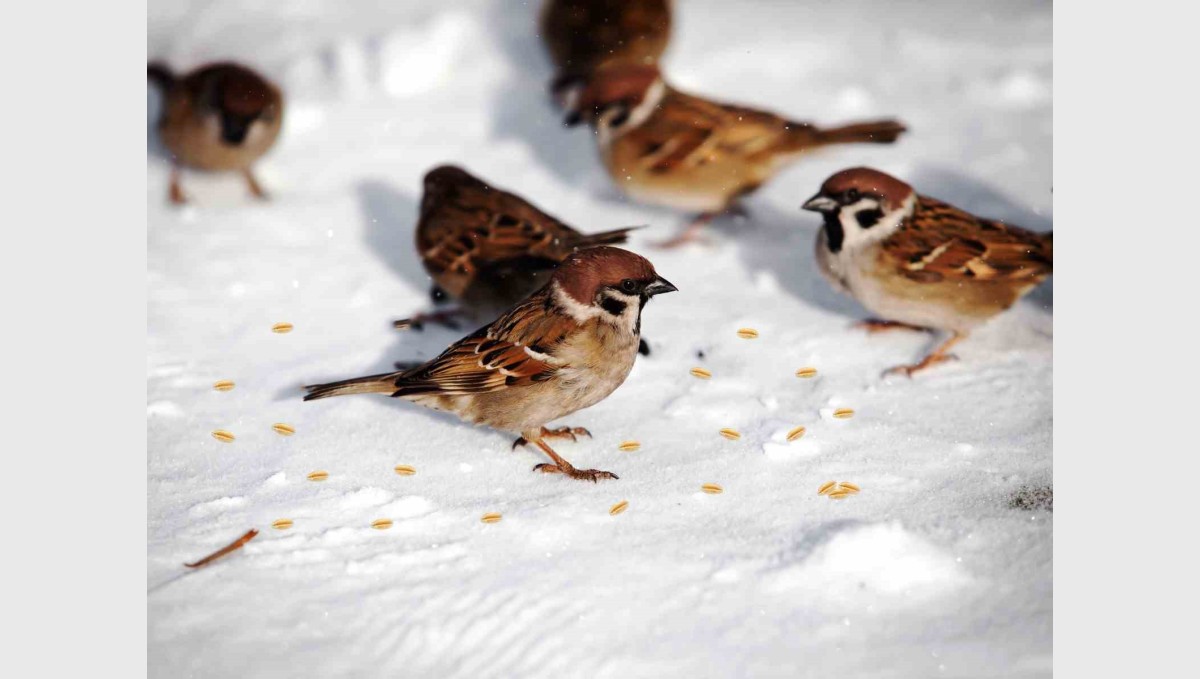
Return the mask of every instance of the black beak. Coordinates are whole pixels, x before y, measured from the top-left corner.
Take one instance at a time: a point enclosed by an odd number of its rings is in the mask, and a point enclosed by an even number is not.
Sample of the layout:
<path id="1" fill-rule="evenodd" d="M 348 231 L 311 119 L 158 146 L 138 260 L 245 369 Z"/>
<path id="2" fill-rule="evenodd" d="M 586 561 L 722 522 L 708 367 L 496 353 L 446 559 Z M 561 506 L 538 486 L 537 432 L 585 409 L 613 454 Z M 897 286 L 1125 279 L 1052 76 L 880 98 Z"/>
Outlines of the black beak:
<path id="1" fill-rule="evenodd" d="M 644 288 L 644 293 L 647 297 L 651 297 L 665 293 L 673 292 L 678 290 L 675 286 L 665 279 L 660 276 Z"/>
<path id="2" fill-rule="evenodd" d="M 840 205 L 835 200 L 821 194 L 817 194 L 803 204 L 802 209 L 816 212 L 827 213 L 836 211 Z"/>

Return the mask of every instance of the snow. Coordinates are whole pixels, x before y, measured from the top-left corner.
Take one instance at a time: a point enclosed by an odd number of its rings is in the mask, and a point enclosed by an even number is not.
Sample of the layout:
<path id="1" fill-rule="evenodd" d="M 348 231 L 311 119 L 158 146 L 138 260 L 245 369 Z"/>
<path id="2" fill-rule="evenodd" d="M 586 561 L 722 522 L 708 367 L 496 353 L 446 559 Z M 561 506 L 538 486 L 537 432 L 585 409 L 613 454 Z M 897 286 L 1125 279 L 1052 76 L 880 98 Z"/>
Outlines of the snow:
<path id="1" fill-rule="evenodd" d="M 602 170 L 587 131 L 562 129 L 544 90 L 550 72 L 534 32 L 534 7 L 499 1 L 431 3 L 152 3 L 148 53 L 184 68 L 215 58 L 244 59 L 281 82 L 290 95 L 283 136 L 258 173 L 275 200 L 256 203 L 236 176 L 185 174 L 193 204 L 179 211 L 165 202 L 168 167 L 148 128 L 149 669 L 153 676 L 670 676 L 1031 677 L 1051 674 L 1052 514 L 1009 508 L 1008 497 L 1023 486 L 1051 484 L 1052 281 L 955 349 L 961 359 L 910 379 L 879 376 L 886 367 L 917 359 L 932 343 L 928 336 L 898 332 L 870 336 L 850 326 L 866 312 L 828 287 L 812 267 L 817 218 L 798 208 L 828 174 L 850 165 L 875 165 L 946 201 L 1038 230 L 1051 229 L 1051 5 L 1039 2 L 887 2 L 876 0 L 788 4 L 684 0 L 665 69 L 681 87 L 822 122 L 895 114 L 913 130 L 897 146 L 834 149 L 787 170 L 748 201 L 749 218 L 722 219 L 708 244 L 665 253 L 647 245 L 676 231 L 686 216 L 625 201 Z M 456 162 L 588 231 L 650 223 L 630 244 L 681 289 L 648 305 L 643 330 L 654 350 L 610 398 L 559 423 L 590 428 L 595 437 L 557 448 L 572 463 L 615 471 L 621 479 L 592 485 L 530 473 L 538 453 L 510 450 L 511 438 L 405 403 L 363 396 L 303 404 L 299 385 L 387 370 L 393 361 L 432 357 L 462 332 L 394 332 L 389 322 L 427 307 L 428 282 L 411 246 L 422 173 L 441 162 Z M 196 572 L 182 567 L 253 528 L 262 533 L 238 552 Z M 863 491 L 842 501 L 816 495 L 828 480 L 852 481 Z M 232 444 L 210 437 L 215 428 L 235 433 Z M 271 430 L 276 421 L 296 427 L 290 438 Z M 229 393 L 211 389 L 219 378 L 237 382 Z M 808 432 L 789 444 L 785 433 L 800 424 Z M 812 380 L 793 375 L 804 365 L 819 369 Z M 738 338 L 741 326 L 759 330 L 758 340 Z M 395 521 L 388 531 L 370 528 L 377 517 Z M 713 372 L 709 381 L 689 375 L 695 365 Z M 717 435 L 723 426 L 742 433 L 736 442 Z M 724 486 L 719 496 L 700 492 L 704 482 Z M 282 320 L 296 327 L 289 335 L 270 332 Z M 315 469 L 330 472 L 324 483 L 305 480 Z M 851 419 L 832 419 L 839 406 L 856 410 Z M 616 449 L 630 438 L 642 444 L 636 453 Z M 279 517 L 295 521 L 288 531 L 269 527 Z M 496 525 L 479 521 L 486 511 L 504 515 Z M 607 510 L 622 499 L 630 508 L 616 517 Z"/>

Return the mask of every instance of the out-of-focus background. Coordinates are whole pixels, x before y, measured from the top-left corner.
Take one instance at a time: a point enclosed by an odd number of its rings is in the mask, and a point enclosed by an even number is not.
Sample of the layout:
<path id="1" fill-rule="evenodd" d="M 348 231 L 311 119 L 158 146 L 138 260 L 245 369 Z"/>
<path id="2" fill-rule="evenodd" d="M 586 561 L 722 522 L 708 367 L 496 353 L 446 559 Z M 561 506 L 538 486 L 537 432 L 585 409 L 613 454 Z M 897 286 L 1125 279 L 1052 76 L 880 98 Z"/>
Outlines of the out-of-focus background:
<path id="1" fill-rule="evenodd" d="M 920 1 L 678 2 L 664 72 L 681 89 L 821 123 L 894 115 L 911 129 L 896 145 L 832 148 L 785 171 L 747 201 L 748 218 L 718 220 L 711 243 L 663 253 L 647 245 L 674 232 L 688 216 L 625 201 L 602 169 L 589 131 L 563 128 L 545 89 L 552 72 L 536 33 L 537 2 L 241 2 L 156 2 L 149 5 L 148 54 L 184 70 L 211 60 L 241 60 L 281 84 L 288 98 L 283 134 L 257 170 L 273 201 L 255 202 L 237 176 L 185 174 L 191 205 L 177 209 L 166 202 L 169 165 L 156 141 L 157 92 L 148 94 L 149 665 L 152 676 L 727 676 L 1016 677 L 1050 675 L 1052 514 L 1023 502 L 1023 490 L 1051 485 L 1052 284 L 1048 284 L 955 350 L 962 359 L 910 380 L 878 377 L 883 368 L 917 359 L 931 340 L 907 333 L 869 336 L 849 326 L 866 312 L 831 290 L 812 267 L 817 217 L 798 208 L 828 174 L 851 165 L 874 165 L 960 207 L 1038 230 L 1051 229 L 1051 4 L 1047 2 Z M 612 397 L 564 422 L 596 434 L 560 451 L 578 465 L 613 470 L 621 480 L 592 485 L 529 473 L 538 455 L 509 449 L 509 437 L 385 399 L 365 396 L 302 404 L 300 384 L 388 370 L 392 361 L 431 357 L 462 332 L 394 332 L 389 321 L 428 308 L 428 285 L 411 240 L 425 170 L 452 161 L 587 231 L 649 223 L 630 243 L 681 289 L 648 306 L 643 329 L 654 350 Z M 252 526 L 263 532 L 240 552 L 206 569 L 188 573 L 180 565 L 225 544 Z M 818 486 L 834 479 L 855 482 L 863 492 L 841 502 L 816 495 Z M 816 380 L 798 380 L 796 368 L 817 366 Z M 713 371 L 708 382 L 687 374 L 697 364 Z M 850 421 L 830 418 L 835 407 L 854 407 Z M 228 445 L 209 436 L 215 428 L 236 433 Z M 290 438 L 271 431 L 277 421 L 296 427 Z M 735 336 L 746 325 L 760 330 L 758 341 Z M 806 425 L 804 438 L 788 444 L 786 431 Z M 479 522 L 484 511 L 504 514 L 498 525 Z M 237 382 L 229 393 L 210 388 L 220 378 Z M 738 442 L 718 436 L 721 426 L 740 430 Z M 703 483 L 722 484 L 721 496 L 700 493 Z M 323 484 L 305 480 L 314 469 L 330 472 Z M 286 532 L 268 527 L 280 517 L 295 522 Z M 617 450 L 629 438 L 642 442 L 636 453 Z M 291 334 L 272 334 L 276 322 L 294 323 Z M 370 528 L 378 517 L 395 521 L 389 531 Z M 413 477 L 392 472 L 397 463 L 416 467 Z M 630 501 L 625 514 L 607 514 L 620 499 Z"/>

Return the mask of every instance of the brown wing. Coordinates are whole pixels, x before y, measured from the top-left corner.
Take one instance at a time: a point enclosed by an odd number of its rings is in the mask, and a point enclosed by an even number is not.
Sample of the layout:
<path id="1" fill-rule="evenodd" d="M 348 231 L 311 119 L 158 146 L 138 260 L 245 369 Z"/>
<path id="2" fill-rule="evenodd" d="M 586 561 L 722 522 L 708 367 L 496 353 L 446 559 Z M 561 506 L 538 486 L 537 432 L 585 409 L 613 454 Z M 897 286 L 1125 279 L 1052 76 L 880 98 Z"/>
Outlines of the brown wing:
<path id="1" fill-rule="evenodd" d="M 454 344 L 436 358 L 397 377 L 393 396 L 410 396 L 430 394 L 459 395 L 489 392 L 512 386 L 522 386 L 550 379 L 564 364 L 554 356 L 568 334 L 579 327 L 576 322 L 560 313 L 547 313 L 549 290 L 544 288 L 489 325 Z"/>
<path id="2" fill-rule="evenodd" d="M 459 297 L 480 269 L 506 261 L 521 259 L 532 265 L 543 259 L 546 267 L 553 267 L 568 255 L 583 237 L 575 230 L 515 195 L 489 186 L 458 168 L 440 168 L 428 177 L 417 232 L 417 248 L 427 269 L 450 296 Z"/>
<path id="3" fill-rule="evenodd" d="M 894 259 L 902 274 L 913 281 L 936 282 L 968 279 L 1016 281 L 1026 279 L 1035 282 L 1052 273 L 1052 235 L 1032 232 L 996 221 L 983 219 L 935 199 L 920 196 L 913 216 L 906 220 L 904 226 L 883 242 L 883 251 Z"/>
<path id="4" fill-rule="evenodd" d="M 754 162 L 764 154 L 769 154 L 792 145 L 796 137 L 814 129 L 811 125 L 787 120 L 771 113 L 730 104 L 718 103 L 671 90 L 667 94 L 652 120 L 633 131 L 644 146 L 642 154 L 651 171 L 664 172 L 681 167 L 692 167 L 719 160 L 724 156 L 740 156 Z"/>

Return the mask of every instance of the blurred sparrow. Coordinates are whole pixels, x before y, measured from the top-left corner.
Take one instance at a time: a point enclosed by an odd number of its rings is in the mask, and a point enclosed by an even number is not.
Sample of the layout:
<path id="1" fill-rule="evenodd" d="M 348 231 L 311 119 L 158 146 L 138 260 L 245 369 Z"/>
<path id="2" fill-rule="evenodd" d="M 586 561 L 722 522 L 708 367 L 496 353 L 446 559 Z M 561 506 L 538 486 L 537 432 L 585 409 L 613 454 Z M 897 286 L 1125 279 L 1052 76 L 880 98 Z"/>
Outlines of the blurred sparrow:
<path id="1" fill-rule="evenodd" d="M 619 62 L 654 64 L 666 49 L 671 29 L 671 0 L 547 0 L 543 6 L 540 21 L 540 32 L 557 70 L 556 85 L 587 74 L 601 65 Z"/>
<path id="2" fill-rule="evenodd" d="M 481 322 L 490 321 L 548 282 L 552 270 L 576 250 L 590 246 L 622 243 L 626 240 L 627 228 L 588 235 L 582 234 L 516 195 L 488 185 L 459 167 L 446 165 L 435 168 L 426 174 L 418 224 L 416 230 L 416 245 L 424 266 L 435 283 L 432 296 L 436 301 L 446 296 L 459 302 L 459 308 L 439 311 L 396 322 L 397 328 L 418 327 L 425 321 L 447 322 L 455 316 L 466 315 Z"/>
<path id="3" fill-rule="evenodd" d="M 868 320 L 864 325 L 872 331 L 893 328 L 949 331 L 950 337 L 919 363 L 888 370 L 910 374 L 955 357 L 945 352 L 976 326 L 1008 308 L 1052 273 L 1053 248 L 1052 233 L 1035 233 L 997 221 L 980 218 L 948 204 L 916 193 L 909 184 L 870 168 L 852 168 L 833 174 L 803 208 L 821 213 L 825 221 L 816 241 L 816 255 L 820 268 L 835 288 L 848 293 L 883 320 Z"/>
<path id="4" fill-rule="evenodd" d="M 514 446 L 533 442 L 554 461 L 537 465 L 534 470 L 593 481 L 617 476 L 607 471 L 577 469 L 551 449 L 546 439 L 589 434 L 581 428 L 546 429 L 545 424 L 599 402 L 620 386 L 629 374 L 637 354 L 642 309 L 652 296 L 677 289 L 657 274 L 650 262 L 635 254 L 614 247 L 600 246 L 573 253 L 554 271 L 549 283 L 492 323 L 450 346 L 438 357 L 407 370 L 307 387 L 306 401 L 345 394 L 382 393 L 455 414 L 463 420 L 519 434 Z"/>
<path id="5" fill-rule="evenodd" d="M 695 238 L 700 228 L 806 152 L 826 145 L 846 143 L 892 143 L 906 128 L 893 120 L 873 121 L 828 128 L 788 120 L 771 113 L 716 102 L 679 92 L 664 82 L 658 67 L 620 64 L 601 69 L 566 89 L 569 126 L 586 119 L 595 127 L 603 162 L 617 186 L 634 199 L 701 213 L 683 233 L 663 245 L 677 245 Z"/>
<path id="6" fill-rule="evenodd" d="M 199 68 L 182 77 L 176 77 L 165 65 L 153 63 L 148 66 L 148 77 L 161 88 L 164 98 L 159 128 L 162 141 L 172 155 L 173 164 L 170 183 L 170 200 L 178 205 L 187 201 L 180 185 L 180 165 L 203 170 L 238 171 L 243 175 L 252 193 L 259 198 L 267 197 L 252 174 L 251 165 L 273 145 L 281 129 L 283 100 L 280 90 L 257 74 L 244 67 L 231 63 L 219 63 Z"/>

